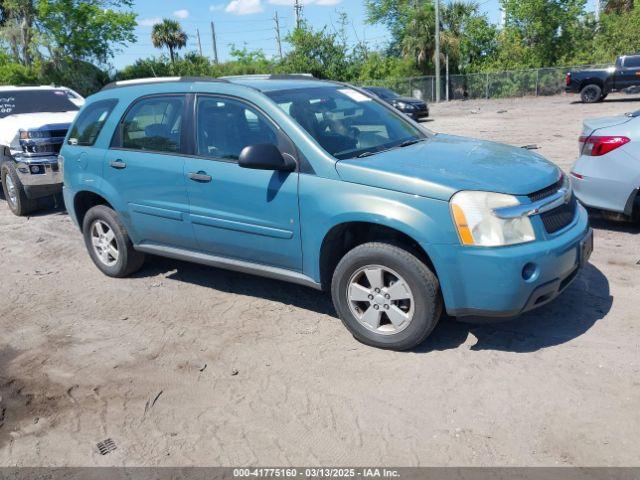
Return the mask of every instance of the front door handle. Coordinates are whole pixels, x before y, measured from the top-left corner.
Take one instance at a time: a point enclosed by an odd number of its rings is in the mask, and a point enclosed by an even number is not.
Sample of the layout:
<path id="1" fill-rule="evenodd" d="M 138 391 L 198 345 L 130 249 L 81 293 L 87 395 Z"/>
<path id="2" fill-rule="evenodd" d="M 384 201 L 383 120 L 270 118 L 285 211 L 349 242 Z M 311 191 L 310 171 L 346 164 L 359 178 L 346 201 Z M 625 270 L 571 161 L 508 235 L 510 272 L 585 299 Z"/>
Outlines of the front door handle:
<path id="1" fill-rule="evenodd" d="M 112 161 L 110 163 L 111 168 L 118 169 L 125 169 L 126 167 L 126 163 L 119 159 Z"/>
<path id="2" fill-rule="evenodd" d="M 211 182 L 212 178 L 211 176 L 202 171 L 198 171 L 200 172 L 189 172 L 188 177 L 192 180 L 197 182 L 206 183 Z"/>

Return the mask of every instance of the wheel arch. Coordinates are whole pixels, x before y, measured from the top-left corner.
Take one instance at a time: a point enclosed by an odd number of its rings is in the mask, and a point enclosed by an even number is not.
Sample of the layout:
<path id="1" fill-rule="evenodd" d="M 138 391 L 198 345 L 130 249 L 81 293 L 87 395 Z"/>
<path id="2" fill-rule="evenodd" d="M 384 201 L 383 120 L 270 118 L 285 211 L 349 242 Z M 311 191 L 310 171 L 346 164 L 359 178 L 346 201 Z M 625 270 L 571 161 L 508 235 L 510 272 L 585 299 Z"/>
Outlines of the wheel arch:
<path id="1" fill-rule="evenodd" d="M 108 201 L 104 195 L 91 190 L 81 190 L 74 195 L 73 200 L 73 210 L 79 227 L 82 232 L 83 222 L 86 213 L 93 207 L 99 205 L 104 205 L 114 209 L 113 205 Z"/>
<path id="2" fill-rule="evenodd" d="M 390 243 L 405 249 L 421 260 L 438 276 L 435 266 L 429 254 L 419 242 L 411 235 L 401 230 L 396 227 L 374 222 L 360 220 L 344 221 L 333 226 L 327 231 L 323 238 L 318 259 L 320 280 L 323 290 L 329 290 L 333 273 L 340 260 L 347 252 L 360 245 L 371 242 L 381 242 Z"/>
<path id="3" fill-rule="evenodd" d="M 581 92 L 586 86 L 594 84 L 600 87 L 604 93 L 605 86 L 605 82 L 601 79 L 597 77 L 590 77 L 581 81 L 579 88 Z"/>

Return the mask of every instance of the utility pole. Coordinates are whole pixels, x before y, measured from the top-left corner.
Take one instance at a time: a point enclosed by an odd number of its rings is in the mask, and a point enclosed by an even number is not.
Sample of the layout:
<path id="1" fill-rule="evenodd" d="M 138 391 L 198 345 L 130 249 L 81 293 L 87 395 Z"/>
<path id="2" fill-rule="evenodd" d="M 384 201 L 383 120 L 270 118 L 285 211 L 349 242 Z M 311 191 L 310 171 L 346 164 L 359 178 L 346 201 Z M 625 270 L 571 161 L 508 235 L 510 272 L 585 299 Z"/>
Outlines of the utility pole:
<path id="1" fill-rule="evenodd" d="M 203 54 L 199 29 L 196 29 L 198 46 L 200 56 L 201 56 L 202 58 Z"/>
<path id="2" fill-rule="evenodd" d="M 595 5 L 595 17 L 596 23 L 599 23 L 600 19 L 601 7 L 601 2 L 600 0 L 596 0 Z"/>
<path id="3" fill-rule="evenodd" d="M 282 51 L 280 32 L 280 28 L 278 15 L 277 10 L 274 14 L 274 18 L 276 34 L 276 38 L 278 50 L 279 57 L 282 61 L 283 56 Z"/>
<path id="4" fill-rule="evenodd" d="M 211 29 L 213 45 L 214 59 L 214 63 L 218 65 L 218 57 L 217 44 L 215 30 L 214 22 L 212 20 L 211 25 Z"/>
<path id="5" fill-rule="evenodd" d="M 294 0 L 294 8 L 296 23 L 296 28 L 300 28 L 300 26 L 302 18 L 302 11 L 303 9 L 302 0 Z"/>
<path id="6" fill-rule="evenodd" d="M 440 27 L 439 23 L 440 19 L 439 10 L 439 0 L 435 0 L 435 68 L 436 98 L 436 102 L 440 102 L 441 96 L 440 68 Z"/>
<path id="7" fill-rule="evenodd" d="M 445 64 L 446 72 L 446 97 L 445 95 L 446 101 L 450 101 L 449 83 L 450 81 L 449 68 L 449 56 L 447 52 L 446 57 L 446 66 Z"/>

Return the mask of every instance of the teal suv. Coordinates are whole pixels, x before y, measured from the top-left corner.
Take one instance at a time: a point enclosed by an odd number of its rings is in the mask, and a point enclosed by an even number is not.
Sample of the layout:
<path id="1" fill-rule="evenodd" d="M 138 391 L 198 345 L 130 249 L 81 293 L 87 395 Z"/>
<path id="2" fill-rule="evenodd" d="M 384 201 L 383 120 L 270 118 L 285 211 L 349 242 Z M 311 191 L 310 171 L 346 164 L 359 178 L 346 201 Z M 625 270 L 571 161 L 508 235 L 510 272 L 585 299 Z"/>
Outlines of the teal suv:
<path id="1" fill-rule="evenodd" d="M 425 340 L 445 310 L 449 315 L 513 316 L 551 301 L 568 286 L 591 255 L 592 235 L 585 210 L 575 201 L 569 181 L 557 167 L 531 151 L 490 142 L 432 133 L 367 92 L 349 85 L 301 76 L 250 76 L 221 79 L 160 78 L 114 83 L 88 99 L 66 137 L 60 161 L 64 166 L 64 197 L 68 212 L 81 229 L 92 262 L 105 274 L 116 278 L 130 275 L 142 266 L 146 252 L 259 275 L 330 291 L 339 317 L 357 339 L 369 345 L 392 349 L 410 349 Z"/>

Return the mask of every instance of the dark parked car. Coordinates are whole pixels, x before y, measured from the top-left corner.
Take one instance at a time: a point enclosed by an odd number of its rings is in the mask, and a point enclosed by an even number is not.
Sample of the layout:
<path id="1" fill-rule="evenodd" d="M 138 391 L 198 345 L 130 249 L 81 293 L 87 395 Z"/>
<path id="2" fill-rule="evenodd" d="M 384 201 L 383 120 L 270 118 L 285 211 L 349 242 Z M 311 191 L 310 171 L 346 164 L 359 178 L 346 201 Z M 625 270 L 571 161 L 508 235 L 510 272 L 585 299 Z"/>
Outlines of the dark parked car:
<path id="1" fill-rule="evenodd" d="M 618 57 L 616 61 L 615 66 L 601 69 L 576 71 L 566 73 L 566 93 L 580 93 L 581 99 L 584 103 L 594 103 L 603 100 L 610 92 L 623 90 L 632 87 L 640 87 L 640 54 L 635 55 L 627 55 Z"/>
<path id="2" fill-rule="evenodd" d="M 429 115 L 429 110 L 426 102 L 412 97 L 404 97 L 393 91 L 387 88 L 379 87 L 362 87 L 367 91 L 375 95 L 384 101 L 390 104 L 403 113 L 416 120 L 428 117 Z"/>

